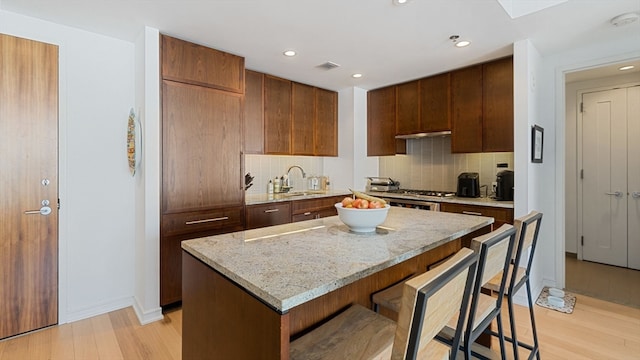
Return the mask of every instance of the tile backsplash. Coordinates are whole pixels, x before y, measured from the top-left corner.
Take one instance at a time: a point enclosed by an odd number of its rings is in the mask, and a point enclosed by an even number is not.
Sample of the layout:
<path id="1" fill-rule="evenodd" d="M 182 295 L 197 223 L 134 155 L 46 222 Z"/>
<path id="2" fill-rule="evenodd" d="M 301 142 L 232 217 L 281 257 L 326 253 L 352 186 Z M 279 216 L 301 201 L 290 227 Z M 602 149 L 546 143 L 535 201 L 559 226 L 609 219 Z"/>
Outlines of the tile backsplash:
<path id="1" fill-rule="evenodd" d="M 284 175 L 291 165 L 296 165 L 301 166 L 307 175 L 323 175 L 324 170 L 323 167 L 323 157 L 301 156 L 249 155 L 245 155 L 245 173 L 249 172 L 254 178 L 252 187 L 247 190 L 247 194 L 259 194 L 267 192 L 267 185 L 270 179 Z M 292 169 L 290 179 L 294 191 L 302 190 L 306 190 L 306 185 L 302 178 L 301 172 L 297 169 Z"/>
<path id="2" fill-rule="evenodd" d="M 423 189 L 447 191 L 457 191 L 457 176 L 463 172 L 478 172 L 480 177 L 480 185 L 488 185 L 491 192 L 491 183 L 496 181 L 497 163 L 508 163 L 508 169 L 513 170 L 513 162 L 514 156 L 513 152 L 458 154 L 451 154 L 451 136 L 440 137 L 415 139 L 407 139 L 407 155 L 401 155 L 380 157 L 379 166 L 379 177 L 389 177 L 400 182 L 402 188 L 413 189 Z"/>

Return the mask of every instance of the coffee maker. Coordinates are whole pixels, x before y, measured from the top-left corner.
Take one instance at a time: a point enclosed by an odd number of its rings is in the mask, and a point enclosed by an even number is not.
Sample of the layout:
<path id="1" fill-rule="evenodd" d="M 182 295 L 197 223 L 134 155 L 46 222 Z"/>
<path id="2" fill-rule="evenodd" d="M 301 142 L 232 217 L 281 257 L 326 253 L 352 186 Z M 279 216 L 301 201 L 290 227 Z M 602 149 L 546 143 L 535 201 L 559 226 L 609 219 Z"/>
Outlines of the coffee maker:
<path id="1" fill-rule="evenodd" d="M 497 182 L 496 193 L 496 200 L 505 201 L 513 201 L 514 197 L 514 172 L 510 170 L 504 170 L 499 172 L 498 171 L 496 182 Z"/>

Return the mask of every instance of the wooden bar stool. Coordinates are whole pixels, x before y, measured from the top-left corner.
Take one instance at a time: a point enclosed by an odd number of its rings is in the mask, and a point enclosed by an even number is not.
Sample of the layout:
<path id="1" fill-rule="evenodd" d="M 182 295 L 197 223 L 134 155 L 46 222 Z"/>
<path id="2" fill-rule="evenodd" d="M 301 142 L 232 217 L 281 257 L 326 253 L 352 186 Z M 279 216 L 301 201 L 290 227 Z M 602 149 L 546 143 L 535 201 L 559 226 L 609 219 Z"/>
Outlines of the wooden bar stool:
<path id="1" fill-rule="evenodd" d="M 396 323 L 360 305 L 354 305 L 319 327 L 291 343 L 290 352 L 291 359 L 455 359 L 459 353 L 446 345 L 433 339 L 456 314 L 460 314 L 458 324 L 460 329 L 465 320 L 477 262 L 477 255 L 469 249 L 463 248 L 450 259 L 439 267 L 408 280 L 404 284 L 398 322 Z M 453 348 L 457 350 L 463 331 L 457 331 L 452 340 Z"/>
<path id="2" fill-rule="evenodd" d="M 471 247 L 479 256 L 478 264 L 468 317 L 464 325 L 463 342 L 463 349 L 466 360 L 471 359 L 473 355 L 477 357 L 486 357 L 479 352 L 474 351 L 474 342 L 489 326 L 493 320 L 497 320 L 500 355 L 500 359 L 506 359 L 506 350 L 501 315 L 501 306 L 507 281 L 502 281 L 498 287 L 498 297 L 494 298 L 481 292 L 482 286 L 491 280 L 497 275 L 508 269 L 515 242 L 516 230 L 513 226 L 506 224 L 496 230 L 472 240 Z M 458 328 L 455 321 L 450 321 L 438 338 L 444 341 L 450 341 Z"/>
<path id="3" fill-rule="evenodd" d="M 517 244 L 511 257 L 512 261 L 507 271 L 499 274 L 487 283 L 484 288 L 494 291 L 498 290 L 501 283 L 507 280 L 507 286 L 505 290 L 505 294 L 508 304 L 508 312 L 511 331 L 511 337 L 505 337 L 505 340 L 513 344 L 514 359 L 518 360 L 518 347 L 527 348 L 530 352 L 528 359 L 535 357 L 540 360 L 538 339 L 536 330 L 530 281 L 529 280 L 531 267 L 537 242 L 542 217 L 542 213 L 533 211 L 525 216 L 514 220 L 514 225 L 517 229 L 516 242 Z M 517 340 L 513 304 L 513 299 L 517 291 L 525 284 L 529 308 L 530 320 L 532 328 L 533 345 L 527 344 Z M 519 266 L 523 257 L 530 246 L 530 250 L 529 257 L 526 263 L 526 267 Z M 496 332 L 491 334 L 497 336 Z M 502 276 L 505 272 L 507 276 Z"/>

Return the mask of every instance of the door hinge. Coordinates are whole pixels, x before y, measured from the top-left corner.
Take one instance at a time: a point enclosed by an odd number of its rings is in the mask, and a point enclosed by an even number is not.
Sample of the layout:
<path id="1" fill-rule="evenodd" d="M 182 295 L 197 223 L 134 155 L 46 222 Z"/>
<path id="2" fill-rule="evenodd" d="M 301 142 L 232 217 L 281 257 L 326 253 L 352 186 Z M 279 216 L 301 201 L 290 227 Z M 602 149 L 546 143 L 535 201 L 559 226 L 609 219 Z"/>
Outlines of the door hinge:
<path id="1" fill-rule="evenodd" d="M 584 111 L 584 104 L 582 101 L 580 104 L 580 113 L 583 113 Z"/>
<path id="2" fill-rule="evenodd" d="M 584 171 L 582 168 L 580 171 L 580 179 L 584 179 Z"/>
<path id="3" fill-rule="evenodd" d="M 584 246 L 584 236 L 581 236 L 581 246 Z"/>
<path id="4" fill-rule="evenodd" d="M 57 202 L 57 208 L 59 211 L 60 207 L 60 200 L 58 197 Z"/>

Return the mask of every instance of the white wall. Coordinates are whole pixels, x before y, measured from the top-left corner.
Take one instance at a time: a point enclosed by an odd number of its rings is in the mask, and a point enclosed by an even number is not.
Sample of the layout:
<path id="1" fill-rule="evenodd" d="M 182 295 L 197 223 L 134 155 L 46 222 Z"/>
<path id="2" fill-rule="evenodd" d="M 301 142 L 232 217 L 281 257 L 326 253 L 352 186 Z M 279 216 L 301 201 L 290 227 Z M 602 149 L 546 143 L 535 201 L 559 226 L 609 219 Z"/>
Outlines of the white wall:
<path id="1" fill-rule="evenodd" d="M 578 141 L 577 137 L 578 117 L 579 114 L 578 109 L 581 93 L 586 91 L 603 90 L 633 84 L 640 84 L 640 71 L 632 74 L 625 74 L 590 80 L 567 83 L 565 93 L 566 98 L 565 105 L 565 160 L 566 158 L 565 168 L 565 251 L 571 253 L 578 254 L 578 235 L 580 232 L 578 229 L 578 210 L 577 206 L 578 200 L 578 180 L 579 168 L 577 162 L 578 157 L 576 153 Z"/>
<path id="2" fill-rule="evenodd" d="M 126 154 L 127 120 L 130 108 L 134 106 L 134 44 L 5 11 L 0 11 L 0 32 L 25 38 L 59 45 L 59 166 L 61 207 L 59 221 L 59 322 L 63 323 L 91 316 L 127 306 L 132 304 L 134 259 L 134 180 L 129 173 Z"/>

